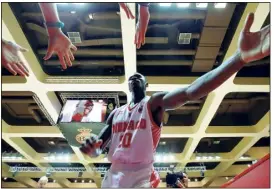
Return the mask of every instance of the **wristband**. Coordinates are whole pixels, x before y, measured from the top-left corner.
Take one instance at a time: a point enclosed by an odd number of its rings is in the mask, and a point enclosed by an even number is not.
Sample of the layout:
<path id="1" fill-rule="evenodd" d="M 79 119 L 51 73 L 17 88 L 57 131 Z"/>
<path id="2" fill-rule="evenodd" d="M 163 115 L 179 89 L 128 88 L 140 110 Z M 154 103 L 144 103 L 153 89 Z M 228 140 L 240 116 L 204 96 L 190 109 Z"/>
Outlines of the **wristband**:
<path id="1" fill-rule="evenodd" d="M 63 28 L 64 27 L 64 23 L 62 22 L 46 22 L 44 23 L 47 28 Z"/>

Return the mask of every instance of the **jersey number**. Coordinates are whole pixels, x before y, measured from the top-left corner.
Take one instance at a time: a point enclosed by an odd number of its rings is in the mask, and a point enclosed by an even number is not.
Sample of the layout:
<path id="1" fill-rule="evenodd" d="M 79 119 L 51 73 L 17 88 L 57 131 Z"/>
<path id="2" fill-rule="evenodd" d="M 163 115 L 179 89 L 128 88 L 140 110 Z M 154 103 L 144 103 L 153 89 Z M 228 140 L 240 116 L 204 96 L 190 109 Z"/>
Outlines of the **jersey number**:
<path id="1" fill-rule="evenodd" d="M 133 133 L 125 133 L 125 134 L 120 136 L 120 143 L 122 140 L 122 144 L 118 145 L 120 146 L 118 147 L 129 148 L 131 144 L 132 134 Z"/>

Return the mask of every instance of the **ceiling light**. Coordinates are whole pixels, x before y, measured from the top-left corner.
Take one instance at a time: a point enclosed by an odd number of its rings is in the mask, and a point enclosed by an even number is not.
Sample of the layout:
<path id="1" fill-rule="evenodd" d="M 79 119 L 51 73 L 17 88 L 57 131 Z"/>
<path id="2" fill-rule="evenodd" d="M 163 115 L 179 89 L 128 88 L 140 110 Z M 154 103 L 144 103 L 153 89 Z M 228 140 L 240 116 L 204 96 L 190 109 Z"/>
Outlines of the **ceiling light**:
<path id="1" fill-rule="evenodd" d="M 57 180 L 53 180 L 54 184 L 56 181 Z"/>
<path id="2" fill-rule="evenodd" d="M 169 159 L 168 158 L 165 154 L 163 157 L 163 161 L 165 162 Z"/>
<path id="3" fill-rule="evenodd" d="M 257 160 L 255 160 L 252 162 L 253 164 L 257 163 Z"/>
<path id="4" fill-rule="evenodd" d="M 225 8 L 227 3 L 215 3 L 214 6 L 216 8 Z"/>
<path id="5" fill-rule="evenodd" d="M 196 182 L 199 180 L 196 178 L 195 181 Z"/>
<path id="6" fill-rule="evenodd" d="M 226 180 L 228 180 L 228 177 L 226 177 Z"/>
<path id="7" fill-rule="evenodd" d="M 86 3 L 72 3 L 78 5 L 82 5 Z"/>
<path id="8" fill-rule="evenodd" d="M 207 159 L 208 157 L 207 156 L 203 156 L 202 159 Z"/>
<path id="9" fill-rule="evenodd" d="M 70 153 L 66 154 L 63 156 L 65 160 L 69 160 L 70 158 L 69 154 Z"/>
<path id="10" fill-rule="evenodd" d="M 55 142 L 53 141 L 48 141 L 48 144 L 53 145 L 55 145 Z"/>
<path id="11" fill-rule="evenodd" d="M 93 181 L 89 180 L 89 184 L 90 183 Z"/>
<path id="12" fill-rule="evenodd" d="M 160 145 L 166 145 L 166 143 L 167 142 L 164 141 L 160 142 Z"/>
<path id="13" fill-rule="evenodd" d="M 220 159 L 220 156 L 216 156 L 216 159 Z"/>
<path id="14" fill-rule="evenodd" d="M 72 11 L 69 13 L 74 14 L 76 13 L 76 11 Z"/>
<path id="15" fill-rule="evenodd" d="M 185 8 L 190 6 L 190 3 L 177 3 L 177 7 L 184 8 Z"/>
<path id="16" fill-rule="evenodd" d="M 249 167 L 252 165 L 248 164 L 248 168 Z"/>
<path id="17" fill-rule="evenodd" d="M 208 159 L 213 159 L 213 157 L 211 156 L 209 156 Z"/>
<path id="18" fill-rule="evenodd" d="M 200 160 L 202 158 L 200 157 L 196 157 L 196 160 Z"/>
<path id="19" fill-rule="evenodd" d="M 159 3 L 160 6 L 166 7 L 170 7 L 171 5 L 171 3 Z"/>
<path id="20" fill-rule="evenodd" d="M 208 3 L 196 3 L 196 7 L 199 8 L 206 8 L 208 5 Z"/>
<path id="21" fill-rule="evenodd" d="M 188 179 L 188 182 L 191 182 L 191 179 Z"/>
<path id="22" fill-rule="evenodd" d="M 82 183 L 84 183 L 84 180 L 82 180 Z"/>
<path id="23" fill-rule="evenodd" d="M 4 177 L 4 180 L 7 180 L 7 177 Z"/>
<path id="24" fill-rule="evenodd" d="M 77 183 L 77 180 L 73 181 L 76 183 Z"/>

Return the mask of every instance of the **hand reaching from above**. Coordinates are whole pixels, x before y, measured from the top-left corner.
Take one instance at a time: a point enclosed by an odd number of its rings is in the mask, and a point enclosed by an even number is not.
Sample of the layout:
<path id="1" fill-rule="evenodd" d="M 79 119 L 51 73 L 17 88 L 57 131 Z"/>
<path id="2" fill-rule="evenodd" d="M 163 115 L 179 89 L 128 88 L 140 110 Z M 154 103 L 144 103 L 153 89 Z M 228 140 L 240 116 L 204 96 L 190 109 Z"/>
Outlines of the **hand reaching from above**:
<path id="1" fill-rule="evenodd" d="M 28 50 L 14 43 L 10 42 L 8 42 L 2 39 L 2 56 L 1 54 L 2 66 L 3 66 L 11 73 L 14 75 L 20 74 L 18 75 L 23 76 L 29 76 L 29 71 L 23 62 L 19 55 L 19 52 L 27 52 Z"/>
<path id="2" fill-rule="evenodd" d="M 244 28 L 240 35 L 239 42 L 239 49 L 241 56 L 242 60 L 247 63 L 262 59 L 265 57 L 270 55 L 270 25 L 267 26 L 257 32 L 250 32 L 250 29 L 254 21 L 254 14 L 250 13 L 247 18 L 246 21 Z"/>
<path id="3" fill-rule="evenodd" d="M 72 66 L 72 62 L 74 59 L 73 51 L 76 51 L 77 49 L 71 42 L 70 40 L 62 31 L 58 30 L 59 31 L 49 33 L 48 49 L 47 52 L 46 57 L 45 55 L 44 60 L 46 60 L 50 59 L 53 53 L 57 53 L 61 65 L 63 69 L 67 69 L 67 64 L 70 68 Z"/>

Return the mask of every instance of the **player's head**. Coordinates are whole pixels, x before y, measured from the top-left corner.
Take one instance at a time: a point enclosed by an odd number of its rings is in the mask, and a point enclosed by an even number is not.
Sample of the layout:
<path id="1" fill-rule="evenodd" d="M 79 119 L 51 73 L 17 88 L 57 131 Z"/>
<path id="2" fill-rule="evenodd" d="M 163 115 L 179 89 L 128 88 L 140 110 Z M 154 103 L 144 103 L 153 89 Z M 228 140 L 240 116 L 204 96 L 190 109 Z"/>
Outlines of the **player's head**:
<path id="1" fill-rule="evenodd" d="M 148 84 L 146 80 L 145 76 L 143 76 L 143 75 L 139 73 L 137 73 L 133 74 L 133 75 L 129 77 L 128 82 L 130 92 L 137 94 L 140 93 L 145 93 L 146 89 L 147 86 L 148 88 Z"/>
<path id="2" fill-rule="evenodd" d="M 84 116 L 85 115 L 89 114 L 92 110 L 94 105 L 92 101 L 91 100 L 87 100 L 84 106 L 85 106 L 84 112 Z"/>
<path id="3" fill-rule="evenodd" d="M 38 188 L 44 188 L 48 182 L 48 178 L 45 176 L 43 176 L 39 179 L 38 184 Z"/>

